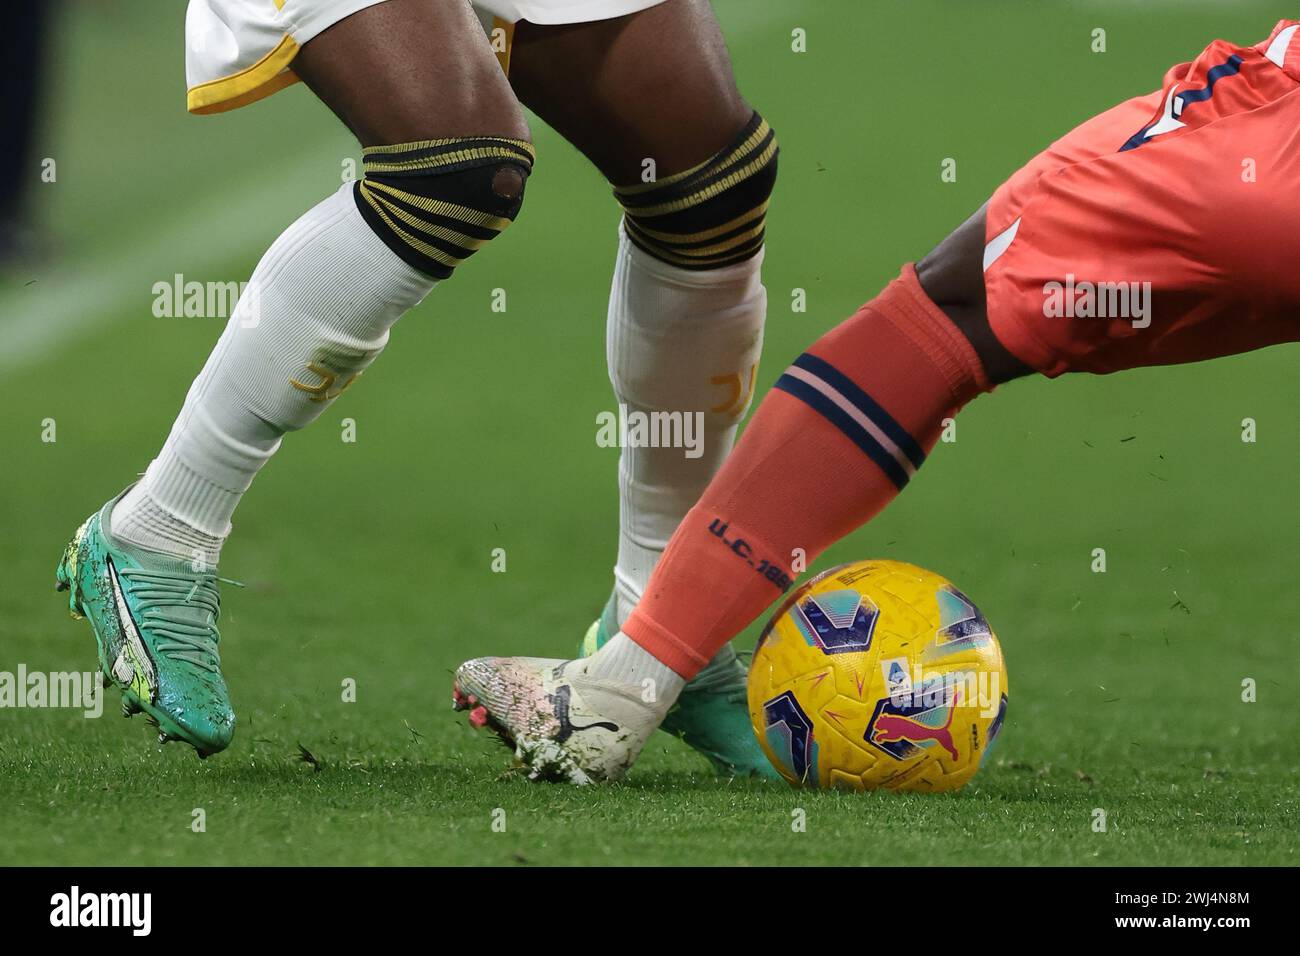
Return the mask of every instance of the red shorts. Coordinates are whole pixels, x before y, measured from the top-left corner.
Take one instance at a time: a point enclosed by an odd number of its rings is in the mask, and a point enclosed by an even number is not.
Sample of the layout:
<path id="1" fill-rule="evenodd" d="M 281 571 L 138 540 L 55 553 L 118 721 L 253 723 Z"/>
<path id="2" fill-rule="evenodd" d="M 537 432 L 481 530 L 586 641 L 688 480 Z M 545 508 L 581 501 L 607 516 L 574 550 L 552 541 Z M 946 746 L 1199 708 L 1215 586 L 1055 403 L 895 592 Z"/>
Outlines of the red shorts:
<path id="1" fill-rule="evenodd" d="M 1081 125 L 1039 155 L 997 190 L 988 207 L 984 268 L 990 324 L 1000 341 L 1023 362 L 1053 377 L 1067 371 L 1110 372 L 1139 366 L 1186 363 L 1300 339 L 1300 23 L 1282 20 L 1268 41 L 1246 49 L 1216 40 L 1193 62 L 1171 68 L 1160 91 L 1124 103 Z"/>

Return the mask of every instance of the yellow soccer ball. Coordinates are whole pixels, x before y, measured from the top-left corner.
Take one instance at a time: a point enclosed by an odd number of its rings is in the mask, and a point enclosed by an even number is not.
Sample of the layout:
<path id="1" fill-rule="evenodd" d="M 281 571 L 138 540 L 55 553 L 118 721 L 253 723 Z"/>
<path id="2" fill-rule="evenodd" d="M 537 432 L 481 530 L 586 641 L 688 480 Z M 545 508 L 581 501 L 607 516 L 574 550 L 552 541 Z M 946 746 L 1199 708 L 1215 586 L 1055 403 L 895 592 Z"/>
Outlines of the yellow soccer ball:
<path id="1" fill-rule="evenodd" d="M 987 621 L 972 601 L 943 577 L 910 564 L 882 559 L 848 564 L 824 572 L 796 590 L 768 624 L 755 650 L 748 676 L 749 713 L 757 738 L 775 768 L 793 785 L 933 792 L 959 789 L 977 772 L 1003 725 L 1007 703 L 1007 673 L 1001 648 Z"/>

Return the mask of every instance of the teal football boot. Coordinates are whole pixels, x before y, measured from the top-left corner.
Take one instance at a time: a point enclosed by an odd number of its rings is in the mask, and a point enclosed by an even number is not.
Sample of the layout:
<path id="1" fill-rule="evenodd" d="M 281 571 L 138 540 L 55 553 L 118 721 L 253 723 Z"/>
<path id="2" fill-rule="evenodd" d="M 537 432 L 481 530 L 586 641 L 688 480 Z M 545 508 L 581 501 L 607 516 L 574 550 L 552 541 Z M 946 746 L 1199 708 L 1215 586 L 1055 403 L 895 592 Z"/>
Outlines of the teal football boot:
<path id="1" fill-rule="evenodd" d="M 187 560 L 138 549 L 112 538 L 109 519 L 117 497 L 84 522 L 66 548 L 56 572 L 56 589 L 69 592 L 69 607 L 74 618 L 88 617 L 97 642 L 99 662 L 105 686 L 115 684 L 122 692 L 124 717 L 143 711 L 159 729 L 159 742 L 185 740 L 204 758 L 229 746 L 236 724 L 219 661 L 217 620 L 220 612 L 219 580 L 213 568 L 197 572 Z"/>
<path id="2" fill-rule="evenodd" d="M 682 739 L 692 748 L 707 758 L 719 775 L 729 777 L 753 777 L 772 780 L 781 779 L 758 744 L 749 720 L 747 697 L 747 672 L 728 643 L 684 689 L 662 723 L 661 729 Z M 580 647 L 580 657 L 590 656 L 617 632 L 616 597 L 611 595 L 600 617 L 589 628 Z"/>

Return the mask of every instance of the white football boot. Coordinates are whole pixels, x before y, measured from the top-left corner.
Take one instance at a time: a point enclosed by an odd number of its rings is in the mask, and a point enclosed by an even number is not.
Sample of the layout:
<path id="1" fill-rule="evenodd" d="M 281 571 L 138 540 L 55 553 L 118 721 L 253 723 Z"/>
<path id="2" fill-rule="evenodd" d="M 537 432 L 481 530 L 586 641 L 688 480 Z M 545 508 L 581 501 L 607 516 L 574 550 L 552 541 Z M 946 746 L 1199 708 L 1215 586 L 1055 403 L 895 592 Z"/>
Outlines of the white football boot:
<path id="1" fill-rule="evenodd" d="M 622 778 L 662 719 L 655 707 L 642 701 L 640 688 L 587 675 L 587 660 L 566 660 L 523 657 L 484 657 L 465 662 L 457 669 L 453 690 L 453 709 L 469 711 L 469 722 L 476 727 L 489 727 L 515 749 L 516 759 L 528 770 L 530 779 L 567 782 L 579 785 Z"/>

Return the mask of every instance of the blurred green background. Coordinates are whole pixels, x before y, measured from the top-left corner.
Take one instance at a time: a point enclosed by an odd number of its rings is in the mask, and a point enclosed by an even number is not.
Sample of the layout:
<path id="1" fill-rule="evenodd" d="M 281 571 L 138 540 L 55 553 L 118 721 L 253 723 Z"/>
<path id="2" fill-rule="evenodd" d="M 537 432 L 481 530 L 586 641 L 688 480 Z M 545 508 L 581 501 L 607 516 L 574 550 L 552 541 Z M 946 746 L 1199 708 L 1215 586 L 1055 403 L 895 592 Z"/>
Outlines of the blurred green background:
<path id="1" fill-rule="evenodd" d="M 115 692 L 97 722 L 63 710 L 0 710 L 0 863 L 981 863 L 1296 863 L 1298 624 L 1295 472 L 1300 446 L 1294 345 L 1198 366 L 1013 384 L 975 403 L 903 498 L 819 563 L 886 555 L 935 568 L 978 600 L 1003 640 L 1012 680 L 1009 719 L 995 759 L 966 791 L 946 798 L 821 794 L 713 780 L 697 756 L 660 734 L 624 786 L 581 792 L 499 778 L 508 756 L 448 712 L 449 673 L 462 658 L 487 653 L 567 656 L 608 595 L 616 532 L 615 451 L 595 446 L 595 414 L 613 405 L 605 369 L 603 324 L 618 212 L 605 183 L 576 151 L 534 120 L 539 163 L 520 222 L 401 321 L 379 363 L 311 429 L 292 436 L 241 506 L 221 570 L 249 586 L 226 592 L 222 656 L 241 724 L 232 750 L 202 764 L 179 746 L 159 751 L 143 723 L 117 719 Z M 152 316 L 154 282 L 242 280 L 287 222 L 339 185 L 344 159 L 360 157 L 349 135 L 301 85 L 229 115 L 185 114 L 181 5 L 121 0 L 60 5 L 30 187 L 49 257 L 6 272 L 0 292 L 0 671 L 91 669 L 94 640 L 53 592 L 53 567 L 77 523 L 149 463 L 225 320 Z M 1015 168 L 1070 127 L 1120 100 L 1155 89 L 1168 66 L 1193 58 L 1213 37 L 1254 44 L 1293 9 L 1281 2 L 1027 2 L 1023 0 L 720 0 L 716 3 L 744 94 L 776 127 L 783 147 L 765 268 L 770 304 L 762 383 L 966 218 Z M 808 810 L 808 833 L 791 833 L 791 808 Z M 40 182 L 38 160 L 56 160 L 57 182 Z M 1095 547 L 1107 549 L 1108 573 L 1089 572 Z M 508 290 L 508 312 L 491 312 L 491 289 Z M 508 572 L 491 573 L 492 549 L 507 549 Z M 808 312 L 790 311 L 794 288 L 808 290 Z M 1091 831 L 1093 808 L 1108 811 L 1108 833 Z M 190 832 L 193 808 L 206 809 L 207 833 Z M 340 683 L 355 678 L 358 702 L 341 703 Z M 357 442 L 340 441 L 342 419 L 356 419 Z M 1258 421 L 1258 442 L 1240 440 L 1245 417 Z M 507 832 L 492 833 L 490 812 L 506 809 Z M 943 159 L 957 160 L 957 182 L 940 181 Z M 807 31 L 807 53 L 791 52 L 793 29 Z M 1242 703 L 1243 679 L 1257 681 L 1258 702 Z M 1093 29 L 1106 30 L 1106 53 L 1091 52 Z M 42 442 L 43 420 L 56 422 L 57 442 Z"/>

